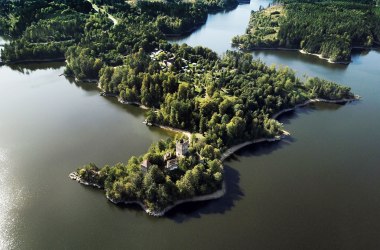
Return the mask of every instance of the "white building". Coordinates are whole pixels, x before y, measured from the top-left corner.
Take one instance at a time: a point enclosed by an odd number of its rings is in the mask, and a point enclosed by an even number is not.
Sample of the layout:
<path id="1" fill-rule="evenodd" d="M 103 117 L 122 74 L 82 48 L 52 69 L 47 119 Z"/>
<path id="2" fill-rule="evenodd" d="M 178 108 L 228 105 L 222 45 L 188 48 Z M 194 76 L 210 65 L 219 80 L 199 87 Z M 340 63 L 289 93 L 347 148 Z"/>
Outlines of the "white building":
<path id="1" fill-rule="evenodd" d="M 176 155 L 177 157 L 181 157 L 185 156 L 188 153 L 189 143 L 188 141 L 179 140 L 181 141 L 177 141 L 176 146 Z"/>

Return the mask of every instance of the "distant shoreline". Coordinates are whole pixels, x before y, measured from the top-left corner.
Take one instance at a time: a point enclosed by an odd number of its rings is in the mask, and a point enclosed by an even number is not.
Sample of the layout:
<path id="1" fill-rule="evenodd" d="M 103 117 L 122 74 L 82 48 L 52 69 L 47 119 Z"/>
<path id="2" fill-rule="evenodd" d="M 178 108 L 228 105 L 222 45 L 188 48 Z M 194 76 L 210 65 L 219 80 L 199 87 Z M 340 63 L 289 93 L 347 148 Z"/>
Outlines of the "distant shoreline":
<path id="1" fill-rule="evenodd" d="M 165 34 L 163 35 L 167 38 L 178 38 L 186 36 L 192 33 L 197 30 L 204 25 L 207 21 L 206 19 L 206 22 L 202 23 L 194 24 L 196 25 L 191 28 L 187 30 L 180 33 L 169 34 Z"/>
<path id="2" fill-rule="evenodd" d="M 351 61 L 334 61 L 330 59 L 332 58 L 323 57 L 322 54 L 312 53 L 306 51 L 302 49 L 298 49 L 279 47 L 257 47 L 246 49 L 240 48 L 241 43 L 233 46 L 236 47 L 240 50 L 244 52 L 264 51 L 296 51 L 302 54 L 315 56 L 332 64 L 338 64 L 347 65 L 351 63 Z M 368 47 L 362 46 L 352 46 L 351 49 L 357 49 L 370 50 L 380 48 L 377 46 Z"/>
<path id="3" fill-rule="evenodd" d="M 312 53 L 308 52 L 304 50 L 299 50 L 299 52 L 303 54 L 312 55 L 317 57 L 323 60 L 325 60 L 329 63 L 334 64 L 343 64 L 347 65 L 352 61 L 334 61 L 330 59 L 332 58 L 327 58 L 322 56 L 322 54 Z"/>
<path id="4" fill-rule="evenodd" d="M 329 63 L 334 64 L 344 64 L 346 65 L 350 63 L 350 61 L 333 61 L 329 58 L 323 57 L 321 54 L 311 53 L 301 49 L 297 49 L 280 47 L 275 47 L 271 48 L 265 47 L 256 47 L 254 48 L 244 49 L 238 48 L 241 50 L 245 52 L 263 51 L 267 50 L 268 51 L 274 50 L 272 51 L 296 51 L 302 54 L 310 55 L 318 57 L 320 59 L 325 60 Z M 359 47 L 354 47 L 351 49 L 357 48 Z"/>
<path id="5" fill-rule="evenodd" d="M 284 109 L 276 113 L 270 118 L 275 119 L 276 119 L 281 115 L 288 112 L 292 111 L 300 107 L 302 107 L 312 103 L 336 103 L 334 104 L 340 103 L 344 103 L 349 102 L 356 101 L 360 99 L 360 96 L 356 95 L 352 98 L 348 99 L 343 98 L 345 99 L 330 100 L 321 98 L 310 99 L 306 101 L 303 103 L 295 105 L 293 108 Z"/>

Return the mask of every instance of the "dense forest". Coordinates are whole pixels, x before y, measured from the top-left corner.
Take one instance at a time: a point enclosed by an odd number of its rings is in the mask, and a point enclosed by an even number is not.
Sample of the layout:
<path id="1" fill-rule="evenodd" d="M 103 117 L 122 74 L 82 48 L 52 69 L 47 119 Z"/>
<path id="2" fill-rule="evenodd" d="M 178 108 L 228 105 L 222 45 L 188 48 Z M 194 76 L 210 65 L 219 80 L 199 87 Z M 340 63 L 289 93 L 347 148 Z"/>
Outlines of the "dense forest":
<path id="1" fill-rule="evenodd" d="M 271 137 L 278 134 L 280 130 L 280 124 L 268 118 L 273 114 L 283 109 L 291 107 L 313 97 L 319 97 L 321 93 L 328 93 L 332 96 L 322 96 L 327 99 L 337 99 L 350 97 L 349 89 L 317 79 L 309 78 L 306 85 L 295 77 L 295 73 L 287 68 L 275 69 L 253 59 L 252 55 L 229 51 L 220 59 L 213 51 L 200 47 L 193 48 L 185 45 L 174 45 L 163 43 L 158 50 L 148 55 L 141 50 L 126 57 L 122 67 L 104 67 L 100 72 L 99 86 L 108 93 L 119 95 L 120 101 L 141 103 L 146 106 L 154 108 L 155 112 L 148 113 L 148 120 L 152 123 L 162 124 L 203 134 L 207 142 L 221 149 L 239 142 L 260 137 Z M 323 91 L 323 86 L 329 87 L 328 91 Z M 322 89 L 313 87 L 320 85 Z"/>
<path id="2" fill-rule="evenodd" d="M 99 169 L 95 164 L 88 164 L 78 170 L 78 174 L 82 179 L 105 189 L 107 198 L 116 203 L 140 201 L 144 206 L 152 211 L 160 211 L 177 200 L 190 198 L 196 196 L 214 192 L 221 188 L 223 180 L 223 169 L 219 159 L 220 155 L 220 151 L 205 143 L 193 140 L 186 157 L 179 158 L 175 169 L 171 169 L 166 168 L 166 157 L 175 154 L 176 139 L 169 138 L 153 144 L 145 155 L 138 157 L 134 157 L 130 158 L 127 164 L 119 163 L 113 166 L 105 166 Z M 147 161 L 151 164 L 148 171 L 142 171 L 141 164 L 142 161 Z"/>
<path id="3" fill-rule="evenodd" d="M 53 58 L 65 56 L 66 62 L 65 74 L 78 80 L 96 80 L 105 95 L 116 96 L 120 102 L 144 105 L 150 109 L 146 114 L 146 124 L 164 125 L 189 131 L 193 136 L 170 139 L 153 144 L 145 155 L 131 158 L 127 163 L 99 168 L 94 164 L 84 165 L 75 173 L 82 181 L 97 185 L 105 189 L 107 197 L 115 203 L 133 201 L 138 201 L 152 211 L 159 211 L 178 200 L 211 193 L 221 188 L 223 180 L 223 170 L 220 156 L 227 148 L 238 143 L 259 138 L 274 138 L 282 134 L 282 125 L 270 117 L 281 110 L 291 108 L 312 98 L 341 99 L 354 97 L 349 88 L 317 78 L 298 79 L 293 71 L 288 68 L 269 67 L 249 54 L 228 50 L 221 58 L 210 49 L 170 43 L 165 40 L 166 35 L 185 32 L 203 21 L 208 12 L 221 8 L 226 9 L 235 2 L 204 1 L 188 2 L 138 2 L 131 4 L 118 0 L 100 0 L 88 2 L 64 1 L 24 1 L 2 4 L 1 11 L 13 19 L 2 20 L 1 29 L 13 39 L 3 52 L 1 57 L 6 63 L 19 60 Z M 30 17 L 23 19 L 26 10 L 34 14 Z M 178 147 L 186 148 L 181 154 Z"/>
<path id="4" fill-rule="evenodd" d="M 63 58 L 68 47 L 73 45 L 79 41 L 83 32 L 85 21 L 91 9 L 91 5 L 86 2 L 79 4 L 75 1 L 64 0 L 54 1 L 41 0 L 43 1 L 10 1 L 2 2 L 0 9 L 0 16 L 4 18 L 0 20 L 0 35 L 5 35 L 13 39 L 10 44 L 5 45 L 1 57 L 3 61 L 8 62 L 24 60 L 33 60 L 53 58 Z"/>
<path id="5" fill-rule="evenodd" d="M 102 29 L 107 28 L 106 21 L 111 26 L 108 13 L 122 22 L 117 28 L 121 36 L 130 36 L 126 30 L 120 31 L 124 28 L 134 33 L 144 33 L 158 41 L 165 36 L 176 36 L 185 34 L 192 31 L 206 22 L 208 13 L 215 11 L 230 9 L 236 7 L 238 3 L 236 0 L 221 0 L 215 1 L 203 0 L 191 2 L 179 1 L 139 1 L 129 4 L 122 0 L 83 1 L 63 0 L 43 0 L 39 1 L 29 0 L 23 1 L 2 1 L 0 7 L 0 35 L 5 35 L 12 38 L 12 42 L 5 47 L 1 57 L 3 62 L 16 62 L 24 60 L 49 59 L 63 58 L 69 47 L 80 42 L 86 41 L 84 34 L 86 25 L 94 25 L 94 19 L 109 19 L 101 21 Z M 111 55 L 111 60 L 121 63 L 120 58 L 115 58 Z M 100 13 L 96 12 L 97 7 L 101 9 Z M 94 32 L 90 35 L 100 36 Z M 137 31 L 138 27 L 145 29 Z M 138 25 L 131 28 L 130 25 Z M 132 39 L 138 39 L 137 35 Z M 125 48 L 118 48 L 124 51 Z"/>
<path id="6" fill-rule="evenodd" d="M 251 50 L 257 48 L 284 48 L 301 49 L 309 53 L 313 53 L 320 54 L 334 62 L 349 62 L 351 57 L 351 51 L 352 47 L 360 47 L 369 48 L 380 45 L 380 13 L 378 7 L 375 6 L 375 1 L 370 0 L 354 1 L 330 1 L 284 0 L 269 8 L 251 14 L 250 22 L 245 35 L 239 36 L 233 38 L 233 44 L 244 50 Z"/>

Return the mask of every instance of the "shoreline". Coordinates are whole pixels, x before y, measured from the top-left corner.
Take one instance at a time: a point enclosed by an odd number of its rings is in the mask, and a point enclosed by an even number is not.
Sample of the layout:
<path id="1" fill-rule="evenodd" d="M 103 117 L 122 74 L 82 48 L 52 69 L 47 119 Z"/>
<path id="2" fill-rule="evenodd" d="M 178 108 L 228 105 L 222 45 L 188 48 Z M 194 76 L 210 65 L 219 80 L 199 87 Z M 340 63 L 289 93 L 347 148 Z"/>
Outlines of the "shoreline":
<path id="1" fill-rule="evenodd" d="M 230 6 L 226 6 L 228 7 L 224 9 L 223 8 L 214 10 L 210 10 L 207 14 L 207 17 L 205 21 L 203 22 L 197 23 L 192 27 L 187 30 L 180 33 L 168 34 L 163 33 L 163 35 L 167 38 L 172 39 L 185 37 L 196 31 L 206 24 L 209 17 L 209 15 L 227 12 L 231 11 L 235 9 L 241 4 L 249 4 L 250 2 L 250 0 L 242 0 L 242 2 L 238 1 L 237 2 L 236 4 Z"/>
<path id="2" fill-rule="evenodd" d="M 283 130 L 281 135 L 278 135 L 272 138 L 261 138 L 250 141 L 242 142 L 244 143 L 237 144 L 229 148 L 222 154 L 221 161 L 224 161 L 237 151 L 247 146 L 254 144 L 265 142 L 272 142 L 279 141 L 288 136 L 290 136 L 290 133 L 284 130 Z M 271 116 L 272 119 L 277 119 L 281 115 L 295 110 L 298 108 L 306 106 L 312 103 L 331 103 L 335 104 L 342 103 L 346 103 L 356 101 L 360 99 L 360 97 L 356 95 L 354 96 L 356 97 L 348 99 L 330 100 L 325 99 L 321 98 L 317 98 L 308 100 L 303 103 L 295 105 L 293 108 L 290 108 L 284 109 L 278 112 Z"/>
<path id="3" fill-rule="evenodd" d="M 278 117 L 283 114 L 294 110 L 300 107 L 303 107 L 309 104 L 314 103 L 331 103 L 335 104 L 351 102 L 356 101 L 360 99 L 360 96 L 356 95 L 352 98 L 346 99 L 347 98 L 335 100 L 331 100 L 320 98 L 309 99 L 303 103 L 295 105 L 293 108 L 290 108 L 284 109 L 272 115 L 271 118 L 277 120 Z"/>
<path id="4" fill-rule="evenodd" d="M 282 47 L 272 47 L 274 48 L 268 47 L 256 47 L 245 49 L 240 47 L 241 44 L 237 44 L 237 45 L 232 44 L 233 47 L 237 48 L 242 51 L 245 52 L 250 52 L 264 50 L 271 50 L 288 51 L 299 51 L 299 49 L 288 48 Z"/>
<path id="5" fill-rule="evenodd" d="M 81 184 L 87 186 L 95 187 L 99 189 L 103 189 L 104 188 L 99 185 L 94 183 L 91 183 L 83 180 L 76 171 L 74 172 L 73 172 L 69 174 L 69 178 L 76 181 Z"/>
<path id="6" fill-rule="evenodd" d="M 154 123 L 153 126 L 158 127 L 164 130 L 167 130 L 172 132 L 181 133 L 185 135 L 189 138 L 190 141 L 191 139 L 192 132 L 191 134 L 191 132 L 180 129 L 179 129 L 172 127 L 158 124 Z"/>
<path id="7" fill-rule="evenodd" d="M 122 104 L 127 105 L 131 105 L 136 106 L 140 108 L 145 110 L 149 110 L 150 108 L 146 106 L 139 102 L 132 102 L 124 100 L 123 99 L 118 96 L 120 95 L 110 93 L 106 93 L 101 87 L 98 80 L 94 79 L 91 80 L 93 80 L 92 82 L 97 84 L 98 89 L 102 90 L 101 91 L 100 95 L 106 97 L 112 97 L 117 98 L 117 101 Z"/>
<path id="8" fill-rule="evenodd" d="M 165 34 L 166 33 L 162 34 L 167 38 L 180 38 L 188 35 L 192 33 L 200 28 L 205 24 L 206 24 L 207 20 L 203 23 L 200 23 L 196 24 L 191 28 L 185 31 L 184 31 L 181 33 Z"/>
<path id="9" fill-rule="evenodd" d="M 87 78 L 83 79 L 79 79 L 75 77 L 74 80 L 75 82 L 80 83 L 97 83 L 98 81 L 97 79 L 93 79 Z"/>
<path id="10" fill-rule="evenodd" d="M 327 58 L 322 56 L 322 54 L 311 53 L 306 51 L 302 49 L 298 51 L 303 54 L 312 55 L 317 57 L 323 60 L 325 60 L 329 63 L 334 64 L 342 64 L 347 65 L 351 63 L 351 59 L 350 61 L 332 61 L 331 58 Z M 350 55 L 351 57 L 351 54 Z"/>
<path id="11" fill-rule="evenodd" d="M 116 201 L 106 196 L 109 201 L 115 204 L 136 204 L 140 206 L 146 213 L 152 216 L 158 217 L 162 217 L 169 211 L 180 204 L 192 202 L 212 200 L 220 198 L 225 195 L 226 191 L 226 187 L 225 180 L 223 180 L 222 188 L 210 194 L 197 196 L 187 199 L 179 200 L 160 211 L 152 211 L 145 207 L 143 203 L 139 201 Z M 223 152 L 220 159 L 223 162 L 239 150 L 245 147 L 250 145 L 255 144 L 266 142 L 273 142 L 280 141 L 291 134 L 283 129 L 282 134 L 269 138 L 261 138 L 248 141 L 232 146 Z M 284 109 L 278 112 L 271 116 L 272 119 L 276 119 L 281 115 L 312 103 L 346 103 L 356 101 L 361 98 L 355 94 L 354 98 L 346 99 L 333 100 L 329 100 L 321 98 L 317 98 L 308 100 L 303 103 L 295 105 L 293 108 Z M 76 181 L 82 185 L 95 187 L 104 190 L 104 188 L 97 184 L 88 182 L 82 180 L 76 171 L 69 174 L 69 178 Z M 182 133 L 191 138 L 192 134 L 188 131 L 186 131 L 162 125 L 155 124 L 153 125 L 166 130 Z M 116 95 L 113 97 L 117 97 Z"/>
<path id="12" fill-rule="evenodd" d="M 191 198 L 179 200 L 175 201 L 172 205 L 167 206 L 167 207 L 160 211 L 152 211 L 145 206 L 141 201 L 118 201 L 114 200 L 107 195 L 106 194 L 106 198 L 115 205 L 122 204 L 128 205 L 129 204 L 136 204 L 140 206 L 147 214 L 157 217 L 161 217 L 165 215 L 169 211 L 175 207 L 181 204 L 192 202 L 204 201 L 213 200 L 220 198 L 225 195 L 226 191 L 226 185 L 224 180 L 220 189 L 212 193 L 203 195 L 195 196 Z M 105 188 L 97 184 L 92 183 L 85 181 L 81 178 L 77 172 L 73 172 L 69 174 L 69 178 L 76 181 L 81 184 L 85 186 L 95 187 L 99 189 L 103 189 Z"/>
<path id="13" fill-rule="evenodd" d="M 192 202 L 205 201 L 213 200 L 223 197 L 226 192 L 226 186 L 225 181 L 223 181 L 222 186 L 222 188 L 212 193 L 204 195 L 196 196 L 191 198 L 180 200 L 177 201 L 160 211 L 152 211 L 145 206 L 141 201 L 116 201 L 106 196 L 107 199 L 114 204 L 118 205 L 119 204 L 126 204 L 124 205 L 132 204 L 136 204 L 138 205 L 149 215 L 157 217 L 161 217 L 163 216 L 169 211 L 175 207 L 181 204 Z"/>
<path id="14" fill-rule="evenodd" d="M 283 129 L 283 134 L 275 136 L 276 137 L 270 138 L 264 138 L 256 139 L 249 141 L 244 142 L 239 144 L 237 144 L 225 150 L 220 159 L 222 162 L 228 158 L 236 152 L 241 149 L 247 146 L 264 142 L 274 142 L 279 141 L 286 137 L 290 135 L 290 133 L 284 130 Z"/>
<path id="15" fill-rule="evenodd" d="M 307 55 L 315 56 L 332 64 L 336 64 L 347 65 L 351 63 L 351 59 L 350 61 L 332 61 L 331 58 L 323 57 L 322 54 L 312 53 L 306 51 L 302 49 L 296 49 L 280 47 L 272 47 L 274 48 L 266 47 L 257 47 L 246 49 L 240 48 L 240 44 L 235 44 L 237 45 L 232 44 L 232 46 L 244 52 L 265 51 L 296 51 L 302 54 Z M 368 50 L 372 50 L 380 48 L 375 46 L 370 47 L 358 46 L 353 46 L 352 45 L 351 50 L 355 49 Z"/>
<path id="16" fill-rule="evenodd" d="M 151 109 L 150 108 L 138 102 L 132 102 L 126 101 L 119 97 L 115 96 L 113 97 L 117 98 L 118 102 L 125 105 L 130 105 L 137 106 L 142 109 L 147 110 Z M 111 95 L 110 97 L 112 97 Z"/>

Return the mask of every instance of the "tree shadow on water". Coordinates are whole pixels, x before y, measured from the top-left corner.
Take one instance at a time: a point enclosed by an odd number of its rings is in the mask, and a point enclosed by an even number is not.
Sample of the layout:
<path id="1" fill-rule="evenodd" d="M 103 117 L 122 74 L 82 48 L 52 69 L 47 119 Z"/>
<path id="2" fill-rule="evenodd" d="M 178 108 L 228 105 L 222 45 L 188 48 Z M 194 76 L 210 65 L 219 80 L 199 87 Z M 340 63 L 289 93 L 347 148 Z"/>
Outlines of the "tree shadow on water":
<path id="1" fill-rule="evenodd" d="M 166 217 L 178 223 L 182 223 L 195 218 L 200 218 L 204 215 L 215 214 L 223 214 L 229 211 L 234 207 L 236 202 L 240 200 L 244 195 L 239 185 L 240 179 L 240 173 L 236 170 L 227 165 L 224 165 L 225 174 L 226 192 L 224 196 L 218 199 L 214 200 L 207 201 L 195 202 L 186 203 L 179 205 L 171 210 L 166 214 Z"/>
<path id="2" fill-rule="evenodd" d="M 51 69 L 56 70 L 66 65 L 65 64 L 64 62 L 35 62 L 33 63 L 28 63 L 12 64 L 6 65 L 13 70 L 27 75 L 31 73 L 32 72 L 39 70 L 44 70 Z"/>
<path id="3" fill-rule="evenodd" d="M 289 144 L 296 142 L 295 138 L 291 136 L 287 136 L 280 141 L 272 142 L 264 142 L 256 144 L 253 144 L 243 148 L 235 153 L 231 158 L 235 161 L 239 161 L 243 158 L 258 157 L 271 154 L 275 151 L 279 150 L 285 147 Z"/>
<path id="4" fill-rule="evenodd" d="M 295 110 L 290 111 L 283 114 L 278 117 L 277 120 L 286 125 L 290 125 L 291 121 L 296 119 L 300 117 L 301 115 L 310 114 L 316 111 L 335 111 L 341 108 L 346 105 L 355 105 L 359 102 L 356 101 L 354 102 L 330 103 L 313 103 L 303 107 L 300 107 Z"/>
<path id="5" fill-rule="evenodd" d="M 292 143 L 296 140 L 290 136 L 281 141 L 275 142 L 265 142 L 248 146 L 243 148 L 232 155 L 224 162 L 226 189 L 226 194 L 219 199 L 215 200 L 182 204 L 174 208 L 167 213 L 166 217 L 178 223 L 182 223 L 195 218 L 200 218 L 204 215 L 215 214 L 224 214 L 229 211 L 232 210 L 236 203 L 244 197 L 244 194 L 239 184 L 240 182 L 240 173 L 228 164 L 236 161 L 240 161 L 246 157 L 257 157 L 273 153 L 276 150 L 278 150 L 290 143 Z"/>

